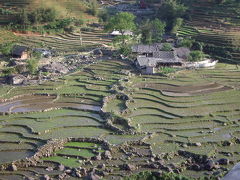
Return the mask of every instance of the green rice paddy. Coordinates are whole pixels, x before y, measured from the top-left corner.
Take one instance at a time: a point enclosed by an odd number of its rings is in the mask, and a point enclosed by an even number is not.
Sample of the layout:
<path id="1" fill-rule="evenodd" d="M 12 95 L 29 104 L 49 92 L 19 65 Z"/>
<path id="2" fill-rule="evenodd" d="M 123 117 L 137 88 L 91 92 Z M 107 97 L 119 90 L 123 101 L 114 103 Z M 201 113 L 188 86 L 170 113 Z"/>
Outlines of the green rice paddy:
<path id="1" fill-rule="evenodd" d="M 129 76 L 120 73 L 121 69 L 132 70 L 131 64 L 127 61 L 115 60 L 105 60 L 87 67 L 95 74 L 83 70 L 69 75 L 54 82 L 47 82 L 36 86 L 18 87 L 2 86 L 1 91 L 1 100 L 5 99 L 4 106 L 0 106 L 0 110 L 7 111 L 13 109 L 24 110 L 23 114 L 11 112 L 0 116 L 0 163 L 2 164 L 31 156 L 35 152 L 50 139 L 66 138 L 70 137 L 81 138 L 100 138 L 105 140 L 115 147 L 128 143 L 133 143 L 141 140 L 150 145 L 154 154 L 173 154 L 171 161 L 177 164 L 187 159 L 176 154 L 180 149 L 199 155 L 207 155 L 217 161 L 221 158 L 228 158 L 233 162 L 225 167 L 230 168 L 240 160 L 239 145 L 236 140 L 240 135 L 240 98 L 239 86 L 240 70 L 234 65 L 218 64 L 215 69 L 208 69 L 181 71 L 172 79 L 166 77 L 141 75 Z M 52 157 L 43 157 L 44 163 L 56 163 L 71 167 L 77 167 L 82 166 L 82 160 L 89 159 L 100 152 L 104 152 L 100 144 L 89 142 L 69 142 L 64 144 L 64 148 L 55 152 Z M 120 135 L 105 124 L 112 120 L 104 117 L 101 112 L 103 97 L 114 95 L 115 92 L 111 91 L 111 87 L 120 85 L 125 87 L 121 92 L 126 94 L 130 97 L 130 101 L 114 98 L 104 105 L 104 112 L 113 113 L 125 119 L 131 127 L 133 134 L 128 134 L 126 124 L 112 124 L 126 132 Z M 187 170 L 182 173 L 196 178 L 207 174 Z M 25 172 L 31 172 L 27 167 L 24 172 L 19 170 L 11 175 L 25 177 Z M 225 141 L 232 142 L 232 146 L 222 146 Z M 118 177 L 119 171 L 115 169 L 112 175 Z M 95 76 L 104 77 L 104 80 L 95 80 Z M 194 143 L 201 143 L 201 146 L 195 146 Z M 3 171 L 2 175 L 6 176 L 7 172 Z M 123 83 L 122 79 L 129 79 Z M 140 150 L 145 151 L 140 145 Z M 114 156 L 119 157 L 118 152 Z M 188 145 L 183 147 L 183 143 Z M 8 156 L 12 158 L 2 158 Z M 44 101 L 39 100 L 43 97 Z"/>

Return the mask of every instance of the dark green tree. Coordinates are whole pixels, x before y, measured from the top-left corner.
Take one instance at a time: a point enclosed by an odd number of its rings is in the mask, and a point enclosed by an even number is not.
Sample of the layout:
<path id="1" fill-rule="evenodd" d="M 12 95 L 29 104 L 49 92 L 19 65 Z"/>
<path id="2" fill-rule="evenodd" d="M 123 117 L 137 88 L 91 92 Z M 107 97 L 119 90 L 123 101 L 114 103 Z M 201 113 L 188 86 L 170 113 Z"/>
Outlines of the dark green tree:
<path id="1" fill-rule="evenodd" d="M 18 24 L 22 25 L 22 26 L 25 30 L 26 28 L 30 23 L 28 16 L 28 14 L 26 10 L 24 9 L 21 10 L 23 11 L 19 12 L 21 13 L 16 15 L 15 20 L 17 23 Z"/>
<path id="2" fill-rule="evenodd" d="M 173 23 L 173 26 L 171 32 L 172 34 L 176 34 L 177 32 L 181 27 L 183 23 L 183 19 L 181 18 L 176 18 Z"/>
<path id="3" fill-rule="evenodd" d="M 165 30 L 166 24 L 158 19 L 155 19 L 151 21 L 148 20 L 141 26 L 142 42 L 148 44 L 159 42 L 161 42 L 163 34 L 165 33 Z"/>
<path id="4" fill-rule="evenodd" d="M 98 13 L 99 6 L 97 0 L 90 0 L 89 5 L 89 13 L 94 16 L 96 16 Z"/>
<path id="5" fill-rule="evenodd" d="M 135 17 L 132 13 L 124 12 L 122 12 L 118 13 L 114 16 L 110 18 L 110 19 L 105 27 L 106 30 L 110 32 L 114 30 L 118 30 L 121 34 L 121 38 L 118 39 L 121 40 L 122 44 L 125 44 L 127 39 L 129 38 L 128 35 L 124 35 L 124 31 L 125 32 L 129 30 L 130 31 L 134 31 L 136 30 Z"/>
<path id="6" fill-rule="evenodd" d="M 11 54 L 13 46 L 14 46 L 14 42 L 8 42 L 6 43 L 0 44 L 0 51 L 3 55 L 7 56 Z"/>
<path id="7" fill-rule="evenodd" d="M 27 67 L 28 71 L 32 74 L 35 74 L 37 72 L 38 68 L 38 60 L 36 58 L 32 58 L 28 60 L 27 63 Z"/>
<path id="8" fill-rule="evenodd" d="M 169 1 L 164 1 L 163 5 L 159 8 L 158 15 L 159 18 L 167 22 L 167 30 L 170 31 L 172 30 L 174 23 L 175 19 L 183 17 L 185 15 L 187 8 L 184 4 L 182 4 L 177 0 L 167 0 Z"/>
<path id="9" fill-rule="evenodd" d="M 197 51 L 193 51 L 189 54 L 188 61 L 194 62 L 203 60 L 206 56 L 202 51 L 195 50 Z"/>

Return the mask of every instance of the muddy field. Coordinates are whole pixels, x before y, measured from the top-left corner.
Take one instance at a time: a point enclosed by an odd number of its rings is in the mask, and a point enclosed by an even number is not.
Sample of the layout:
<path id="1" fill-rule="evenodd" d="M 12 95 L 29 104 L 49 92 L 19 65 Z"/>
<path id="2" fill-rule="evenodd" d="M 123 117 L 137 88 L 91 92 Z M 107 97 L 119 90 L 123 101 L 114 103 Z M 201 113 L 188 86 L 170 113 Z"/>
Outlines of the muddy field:
<path id="1" fill-rule="evenodd" d="M 224 174 L 240 160 L 240 70 L 234 65 L 220 64 L 214 69 L 191 70 L 178 72 L 170 77 L 137 75 L 133 72 L 125 73 L 132 70 L 130 63 L 126 61 L 109 60 L 94 64 L 80 71 L 60 79 L 36 86 L 20 87 L 3 86 L 0 90 L 0 169 L 0 179 L 22 179 L 28 177 L 40 178 L 44 176 L 48 176 L 56 179 L 84 177 L 90 173 L 109 179 L 120 179 L 131 174 L 146 171 L 152 171 L 159 172 L 163 171 L 179 173 L 192 178 L 207 177 L 219 177 Z M 100 139 L 108 143 L 108 147 L 102 147 L 102 143 L 79 141 L 72 141 L 64 143 L 63 147 L 49 154 L 45 154 L 34 163 L 25 168 L 18 164 L 13 168 L 11 163 L 20 159 L 30 158 L 51 139 L 63 139 L 70 138 L 87 138 Z"/>

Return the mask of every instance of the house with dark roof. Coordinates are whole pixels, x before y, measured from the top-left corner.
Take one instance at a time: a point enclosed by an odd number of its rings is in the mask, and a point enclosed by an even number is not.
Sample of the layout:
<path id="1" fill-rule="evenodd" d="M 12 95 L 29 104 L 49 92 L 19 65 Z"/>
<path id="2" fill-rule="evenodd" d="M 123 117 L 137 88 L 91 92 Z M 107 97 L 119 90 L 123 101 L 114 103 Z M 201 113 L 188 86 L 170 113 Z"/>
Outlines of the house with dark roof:
<path id="1" fill-rule="evenodd" d="M 137 57 L 135 63 L 137 67 L 147 74 L 154 74 L 155 72 L 155 68 L 159 67 L 160 66 L 174 66 L 172 65 L 181 66 L 183 62 L 183 61 L 187 56 L 190 52 L 190 50 L 186 49 L 173 48 L 173 50 L 171 51 L 164 51 L 162 50 L 163 46 L 163 44 L 159 43 L 151 45 L 145 45 L 139 44 L 132 47 L 132 53 L 136 55 L 137 55 Z"/>
<path id="2" fill-rule="evenodd" d="M 163 46 L 161 43 L 155 43 L 157 44 L 149 45 L 140 44 L 132 46 L 132 53 L 138 55 L 143 55 L 147 57 L 153 57 L 153 52 L 156 52 L 161 50 Z"/>
<path id="3" fill-rule="evenodd" d="M 20 60 L 24 60 L 28 59 L 29 55 L 28 47 L 24 46 L 22 46 L 16 45 L 18 46 L 14 46 L 12 50 L 12 57 Z"/>

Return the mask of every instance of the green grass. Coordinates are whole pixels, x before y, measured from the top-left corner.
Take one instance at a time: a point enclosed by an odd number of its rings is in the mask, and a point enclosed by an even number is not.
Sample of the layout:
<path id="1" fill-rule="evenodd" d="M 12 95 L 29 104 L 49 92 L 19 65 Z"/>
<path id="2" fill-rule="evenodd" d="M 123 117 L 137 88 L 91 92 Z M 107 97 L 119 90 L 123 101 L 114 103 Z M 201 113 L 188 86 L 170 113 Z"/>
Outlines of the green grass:
<path id="1" fill-rule="evenodd" d="M 100 146 L 94 143 L 86 142 L 69 142 L 64 145 L 66 146 L 76 147 L 83 148 L 88 148 L 95 149 L 99 147 Z"/>
<path id="2" fill-rule="evenodd" d="M 74 156 L 79 156 L 85 158 L 90 158 L 94 156 L 94 155 L 90 150 L 86 149 L 77 149 L 69 148 L 65 148 L 61 150 L 56 152 L 57 155 L 64 155 L 69 156 L 67 155 Z"/>
<path id="3" fill-rule="evenodd" d="M 48 161 L 56 162 L 60 164 L 63 164 L 64 166 L 71 167 L 78 167 L 82 164 L 80 163 L 79 163 L 77 159 L 73 158 L 66 158 L 58 156 L 51 156 L 53 157 L 49 157 L 43 158 L 43 160 Z"/>

